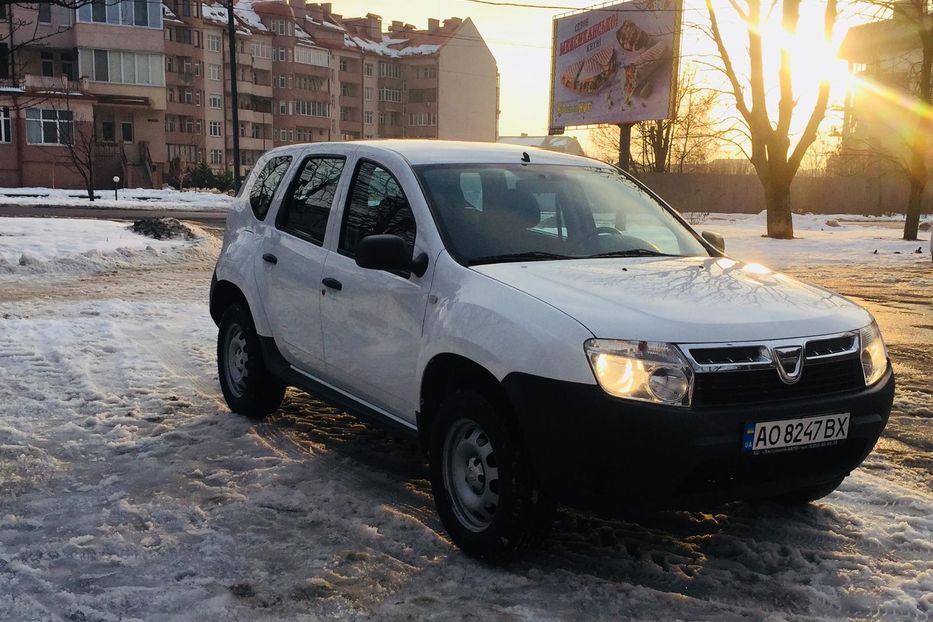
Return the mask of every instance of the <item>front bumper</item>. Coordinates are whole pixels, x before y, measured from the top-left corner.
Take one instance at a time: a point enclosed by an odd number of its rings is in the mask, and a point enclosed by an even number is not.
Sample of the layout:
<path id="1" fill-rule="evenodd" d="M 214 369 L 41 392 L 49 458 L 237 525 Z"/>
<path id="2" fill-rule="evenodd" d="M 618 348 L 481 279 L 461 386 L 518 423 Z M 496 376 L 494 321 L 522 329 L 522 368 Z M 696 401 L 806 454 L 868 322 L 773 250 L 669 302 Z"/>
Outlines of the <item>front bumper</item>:
<path id="1" fill-rule="evenodd" d="M 637 403 L 609 397 L 597 386 L 558 381 L 525 374 L 511 373 L 503 383 L 517 416 L 524 443 L 545 490 L 563 503 L 608 510 L 635 505 L 688 507 L 734 500 L 772 497 L 810 486 L 841 480 L 862 462 L 875 445 L 887 422 L 893 400 L 894 378 L 890 366 L 883 380 L 869 389 L 817 398 L 725 407 L 688 409 Z M 851 415 L 848 439 L 835 445 L 763 455 L 742 454 L 744 424 L 845 412 Z"/>

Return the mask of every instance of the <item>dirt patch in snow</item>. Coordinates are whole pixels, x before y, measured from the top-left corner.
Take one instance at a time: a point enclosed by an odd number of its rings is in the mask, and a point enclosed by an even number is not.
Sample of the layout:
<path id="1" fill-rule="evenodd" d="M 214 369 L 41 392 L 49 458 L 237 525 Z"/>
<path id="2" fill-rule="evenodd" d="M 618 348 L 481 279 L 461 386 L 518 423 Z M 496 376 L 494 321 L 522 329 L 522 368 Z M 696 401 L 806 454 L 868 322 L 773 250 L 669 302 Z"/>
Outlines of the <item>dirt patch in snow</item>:
<path id="1" fill-rule="evenodd" d="M 174 239 L 180 239 L 191 240 L 197 237 L 191 228 L 175 218 L 164 217 L 162 218 L 146 218 L 135 221 L 132 226 L 132 230 L 136 233 L 159 240 Z"/>

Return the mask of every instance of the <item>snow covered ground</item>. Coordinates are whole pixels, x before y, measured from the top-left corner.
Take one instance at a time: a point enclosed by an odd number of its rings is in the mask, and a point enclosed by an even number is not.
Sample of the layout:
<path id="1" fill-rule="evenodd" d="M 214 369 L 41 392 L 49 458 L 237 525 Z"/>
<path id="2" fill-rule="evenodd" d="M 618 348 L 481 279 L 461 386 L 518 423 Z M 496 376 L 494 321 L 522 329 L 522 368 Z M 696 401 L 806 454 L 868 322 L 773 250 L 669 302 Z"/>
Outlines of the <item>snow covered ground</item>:
<path id="1" fill-rule="evenodd" d="M 65 620 L 496 619 L 506 620 L 695 619 L 810 619 L 877 618 L 927 621 L 933 613 L 933 319 L 929 296 L 930 256 L 841 263 L 775 250 L 761 260 L 785 258 L 781 269 L 855 296 L 877 315 L 890 345 L 900 383 L 891 422 L 875 453 L 832 496 L 806 509 L 736 504 L 701 512 L 653 512 L 619 521 L 563 510 L 548 545 L 527 559 L 505 567 L 489 567 L 464 557 L 448 542 L 434 514 L 423 459 L 411 444 L 367 425 L 302 393 L 290 392 L 283 410 L 258 424 L 226 411 L 217 382 L 214 358 L 216 330 L 207 313 L 207 295 L 217 242 L 209 240 L 170 247 L 152 262 L 141 252 L 118 264 L 86 265 L 82 272 L 27 272 L 17 265 L 0 276 L 0 620 Z M 706 228 L 722 231 L 735 254 L 757 242 L 755 229 L 707 223 Z M 874 245 L 869 230 L 857 248 Z"/>
<path id="2" fill-rule="evenodd" d="M 850 265 L 854 263 L 887 264 L 894 267 L 923 259 L 930 264 L 929 230 L 920 232 L 921 241 L 911 242 L 902 240 L 903 217 L 872 217 L 848 215 L 794 215 L 795 239 L 791 241 L 770 239 L 762 236 L 766 229 L 766 216 L 763 212 L 757 215 L 731 214 L 685 215 L 698 231 L 708 229 L 722 234 L 726 240 L 727 252 L 734 258 L 762 263 L 775 269 L 803 265 Z M 919 247 L 923 253 L 915 253 Z"/>
<path id="3" fill-rule="evenodd" d="M 118 189 L 116 200 L 112 189 L 95 190 L 96 200 L 90 203 L 85 191 L 34 187 L 23 188 L 0 188 L 0 205 L 18 205 L 59 207 L 63 206 L 80 207 L 139 209 L 193 210 L 224 210 L 230 207 L 234 197 L 219 193 L 202 191 L 178 191 L 170 188 L 162 189 Z"/>
<path id="4" fill-rule="evenodd" d="M 128 223 L 103 220 L 51 218 L 0 218 L 0 280 L 14 281 L 24 276 L 45 273 L 91 273 L 108 270 L 158 264 L 178 260 L 191 254 L 212 254 L 218 245 L 216 240 L 199 230 L 200 238 L 191 241 L 178 239 L 158 240 L 134 233 Z"/>

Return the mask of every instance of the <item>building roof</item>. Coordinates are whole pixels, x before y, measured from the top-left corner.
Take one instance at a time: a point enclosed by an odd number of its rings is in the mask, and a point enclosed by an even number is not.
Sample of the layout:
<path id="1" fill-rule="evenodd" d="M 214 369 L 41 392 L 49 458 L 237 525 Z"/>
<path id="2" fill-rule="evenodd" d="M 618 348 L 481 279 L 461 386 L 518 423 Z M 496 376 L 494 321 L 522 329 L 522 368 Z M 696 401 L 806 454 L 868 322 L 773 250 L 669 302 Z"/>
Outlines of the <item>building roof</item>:
<path id="1" fill-rule="evenodd" d="M 891 19 L 882 21 L 869 23 L 851 27 L 846 34 L 838 54 L 840 58 L 855 62 L 871 62 L 881 57 L 885 57 L 905 51 L 919 48 L 921 44 L 916 25 L 912 21 L 905 19 Z"/>

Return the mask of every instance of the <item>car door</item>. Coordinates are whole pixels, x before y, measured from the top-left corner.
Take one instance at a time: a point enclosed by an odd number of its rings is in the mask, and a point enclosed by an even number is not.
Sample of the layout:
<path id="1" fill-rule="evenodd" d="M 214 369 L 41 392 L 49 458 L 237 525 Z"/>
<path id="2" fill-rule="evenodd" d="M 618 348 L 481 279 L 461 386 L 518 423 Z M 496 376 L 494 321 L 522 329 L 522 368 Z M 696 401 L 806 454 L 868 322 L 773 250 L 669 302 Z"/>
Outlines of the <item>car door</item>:
<path id="1" fill-rule="evenodd" d="M 321 275 L 328 252 L 323 245 L 332 206 L 337 196 L 346 159 L 344 155 L 323 155 L 311 154 L 302 159 L 280 203 L 273 227 L 269 227 L 263 243 L 260 282 L 265 284 L 264 301 L 277 347 L 291 364 L 320 376 L 326 375 L 321 327 Z"/>
<path id="2" fill-rule="evenodd" d="M 355 262 L 355 249 L 361 238 L 376 234 L 394 234 L 403 238 L 411 248 L 413 257 L 426 250 L 418 234 L 418 225 L 405 191 L 395 175 L 384 165 L 369 159 L 359 159 L 356 164 L 345 202 L 336 250 L 327 257 L 323 277 L 326 294 L 321 298 L 325 353 L 329 370 L 337 383 L 364 400 L 413 424 L 417 392 L 416 369 L 419 354 L 423 323 L 433 266 L 420 276 L 407 272 L 392 272 L 360 268 Z M 409 186 L 410 193 L 419 192 L 416 183 Z"/>

